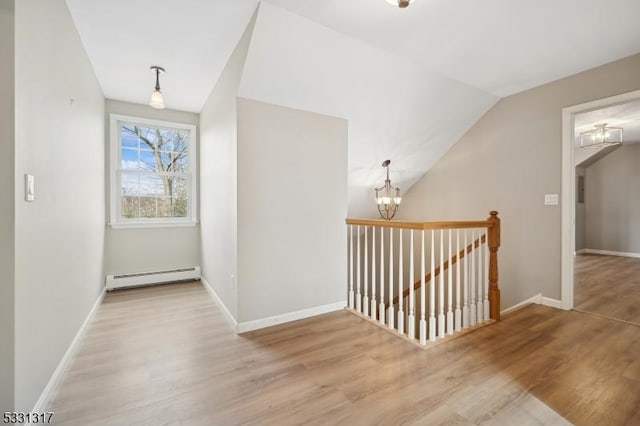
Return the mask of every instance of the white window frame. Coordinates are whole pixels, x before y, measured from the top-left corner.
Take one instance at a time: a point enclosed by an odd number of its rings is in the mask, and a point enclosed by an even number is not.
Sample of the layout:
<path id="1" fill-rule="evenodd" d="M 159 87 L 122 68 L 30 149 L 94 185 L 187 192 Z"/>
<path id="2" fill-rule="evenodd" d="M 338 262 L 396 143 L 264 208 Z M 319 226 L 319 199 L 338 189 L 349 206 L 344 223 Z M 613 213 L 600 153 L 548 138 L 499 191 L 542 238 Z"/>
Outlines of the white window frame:
<path id="1" fill-rule="evenodd" d="M 196 133 L 197 129 L 195 125 L 148 119 L 139 117 L 114 114 L 110 114 L 109 148 L 110 152 L 109 160 L 110 206 L 109 227 L 114 228 L 151 228 L 197 226 L 198 221 L 198 211 L 197 188 L 198 183 Z M 187 218 L 157 218 L 124 220 L 121 216 L 120 184 L 121 160 L 121 151 L 120 126 L 121 122 L 158 127 L 171 128 L 189 131 L 189 146 L 188 161 L 190 173 L 190 195 Z"/>

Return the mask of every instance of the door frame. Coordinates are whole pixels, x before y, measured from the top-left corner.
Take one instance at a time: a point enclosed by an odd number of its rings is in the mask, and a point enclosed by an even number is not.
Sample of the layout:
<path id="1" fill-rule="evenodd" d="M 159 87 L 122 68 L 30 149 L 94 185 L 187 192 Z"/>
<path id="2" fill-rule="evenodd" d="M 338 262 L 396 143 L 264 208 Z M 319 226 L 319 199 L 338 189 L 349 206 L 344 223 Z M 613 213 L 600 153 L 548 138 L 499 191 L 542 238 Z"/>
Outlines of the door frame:
<path id="1" fill-rule="evenodd" d="M 574 289 L 574 268 L 575 236 L 575 199 L 576 195 L 575 180 L 574 149 L 575 140 L 574 133 L 575 115 L 633 101 L 640 101 L 640 90 L 630 92 L 568 107 L 562 110 L 562 182 L 561 223 L 561 294 L 562 308 L 568 310 L 573 309 Z"/>

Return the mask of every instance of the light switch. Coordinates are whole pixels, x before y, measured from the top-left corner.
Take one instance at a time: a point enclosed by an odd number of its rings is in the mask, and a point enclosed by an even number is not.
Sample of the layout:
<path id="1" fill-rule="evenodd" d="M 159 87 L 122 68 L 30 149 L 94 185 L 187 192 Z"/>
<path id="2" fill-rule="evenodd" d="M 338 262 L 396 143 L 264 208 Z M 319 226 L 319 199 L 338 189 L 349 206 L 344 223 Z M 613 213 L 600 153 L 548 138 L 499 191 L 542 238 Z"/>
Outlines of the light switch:
<path id="1" fill-rule="evenodd" d="M 544 205 L 558 205 L 559 203 L 559 194 L 545 194 L 544 203 Z"/>
<path id="2" fill-rule="evenodd" d="M 25 178 L 25 199 L 27 202 L 31 202 L 35 200 L 35 191 L 34 176 L 26 173 Z"/>

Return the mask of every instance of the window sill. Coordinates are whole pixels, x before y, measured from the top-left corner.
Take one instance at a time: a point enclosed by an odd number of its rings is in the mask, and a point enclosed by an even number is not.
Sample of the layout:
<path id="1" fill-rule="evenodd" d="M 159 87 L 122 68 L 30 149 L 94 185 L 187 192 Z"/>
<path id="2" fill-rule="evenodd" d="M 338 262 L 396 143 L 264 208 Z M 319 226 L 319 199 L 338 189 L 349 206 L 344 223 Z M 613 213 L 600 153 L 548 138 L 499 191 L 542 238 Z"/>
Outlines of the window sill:
<path id="1" fill-rule="evenodd" d="M 194 227 L 198 226 L 199 222 L 197 221 L 178 221 L 174 222 L 137 222 L 115 223 L 110 223 L 109 227 L 113 229 L 135 229 L 158 228 L 171 228 L 190 227 Z"/>

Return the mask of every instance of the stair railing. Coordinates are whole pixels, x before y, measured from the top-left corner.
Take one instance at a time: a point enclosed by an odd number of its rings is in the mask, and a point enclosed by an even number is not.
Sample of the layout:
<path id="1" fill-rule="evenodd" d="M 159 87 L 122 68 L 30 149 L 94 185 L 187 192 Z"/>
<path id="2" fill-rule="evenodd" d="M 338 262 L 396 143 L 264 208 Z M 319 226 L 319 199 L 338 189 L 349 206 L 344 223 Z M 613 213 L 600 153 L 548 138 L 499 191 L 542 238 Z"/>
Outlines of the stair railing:
<path id="1" fill-rule="evenodd" d="M 498 284 L 498 251 L 500 244 L 500 217 L 493 210 L 487 220 L 471 221 L 419 222 L 347 219 L 349 268 L 348 285 L 348 309 L 411 340 L 417 340 L 423 345 L 470 328 L 500 319 L 500 290 Z"/>

